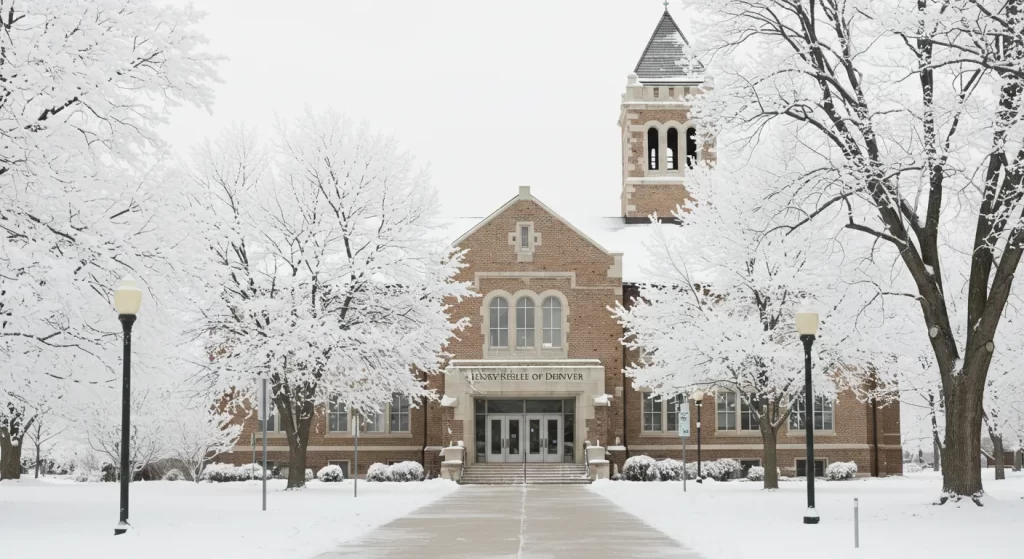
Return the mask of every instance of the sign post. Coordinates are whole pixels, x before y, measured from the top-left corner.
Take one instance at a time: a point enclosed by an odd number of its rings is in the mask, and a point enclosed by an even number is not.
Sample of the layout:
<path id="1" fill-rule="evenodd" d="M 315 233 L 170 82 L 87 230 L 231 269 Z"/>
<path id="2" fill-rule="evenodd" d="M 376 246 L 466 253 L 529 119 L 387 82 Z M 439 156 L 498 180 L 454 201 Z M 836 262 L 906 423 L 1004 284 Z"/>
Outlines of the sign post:
<path id="1" fill-rule="evenodd" d="M 687 489 L 686 458 L 686 447 L 687 439 L 690 435 L 690 416 L 689 403 L 685 401 L 681 403 L 677 403 L 678 415 L 678 433 L 682 441 L 682 453 L 683 469 L 684 493 Z"/>
<path id="2" fill-rule="evenodd" d="M 262 428 L 263 461 L 262 466 L 263 470 L 262 477 L 262 510 L 266 512 L 266 490 L 267 448 L 267 426 L 269 415 L 269 406 L 268 381 L 266 376 L 260 376 L 258 415 Z"/>

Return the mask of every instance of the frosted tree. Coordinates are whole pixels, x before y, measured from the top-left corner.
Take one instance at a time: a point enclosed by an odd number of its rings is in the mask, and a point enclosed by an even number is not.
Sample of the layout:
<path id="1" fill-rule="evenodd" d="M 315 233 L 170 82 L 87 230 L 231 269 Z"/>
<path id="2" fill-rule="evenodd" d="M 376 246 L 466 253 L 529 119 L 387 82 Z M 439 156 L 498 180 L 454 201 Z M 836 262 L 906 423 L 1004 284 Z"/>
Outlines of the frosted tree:
<path id="1" fill-rule="evenodd" d="M 172 455 L 172 441 L 174 414 L 168 404 L 170 398 L 167 392 L 158 388 L 133 387 L 130 401 L 131 421 L 129 431 L 129 466 L 132 477 L 150 464 Z M 81 429 L 90 448 L 101 455 L 120 475 L 122 430 L 121 415 L 110 411 L 120 409 L 120 392 L 100 389 L 75 416 L 82 422 Z"/>
<path id="2" fill-rule="evenodd" d="M 52 393 L 74 383 L 104 383 L 114 378 L 118 366 L 120 327 L 111 308 L 109 293 L 119 278 L 132 272 L 148 290 L 152 302 L 174 287 L 180 266 L 188 260 L 177 257 L 192 222 L 177 190 L 187 183 L 170 179 L 157 156 L 164 147 L 157 132 L 170 109 L 183 103 L 210 107 L 216 58 L 203 51 L 204 38 L 197 31 L 198 15 L 190 8 L 182 9 L 147 0 L 1 0 L 0 5 L 0 136 L 0 357 L 0 435 L 6 477 L 9 462 L 17 459 L 34 410 Z M 60 405 L 74 401 L 72 393 Z"/>
<path id="3" fill-rule="evenodd" d="M 763 198 L 764 186 L 757 175 L 725 170 L 705 172 L 691 171 L 687 186 L 694 198 L 675 213 L 682 226 L 653 225 L 656 240 L 648 246 L 650 283 L 642 286 L 629 311 L 621 305 L 614 312 L 626 330 L 625 345 L 643 351 L 646 357 L 626 370 L 638 384 L 667 399 L 699 389 L 722 398 L 728 393 L 737 395 L 741 429 L 760 431 L 764 447 L 765 489 L 778 489 L 776 444 L 779 431 L 785 427 L 796 404 L 805 400 L 804 349 L 795 328 L 795 313 L 805 299 L 813 299 L 821 315 L 821 332 L 814 346 L 813 388 L 815 397 L 832 402 L 841 388 L 860 388 L 871 364 L 866 353 L 858 354 L 857 327 L 868 328 L 867 318 L 856 319 L 874 291 L 839 285 L 841 258 L 832 252 L 834 243 L 820 237 L 821 231 L 772 232 L 772 214 Z M 846 359 L 863 359 L 852 367 L 846 366 Z"/>
<path id="4" fill-rule="evenodd" d="M 241 432 L 241 424 L 232 423 L 232 416 L 228 413 L 217 410 L 210 406 L 209 402 L 200 400 L 199 402 L 184 402 L 176 414 L 176 420 L 171 428 L 174 432 L 170 439 L 170 444 L 174 456 L 182 462 L 196 483 L 200 480 L 205 465 L 221 454 L 232 450 Z"/>
<path id="5" fill-rule="evenodd" d="M 871 256 L 881 263 L 895 263 L 884 279 L 895 279 L 884 300 L 902 298 L 914 304 L 919 332 L 925 332 L 934 359 L 945 416 L 942 502 L 967 496 L 980 503 L 983 490 L 980 472 L 980 440 L 985 392 L 996 339 L 1024 246 L 1022 164 L 1024 160 L 1021 102 L 1024 31 L 1020 0 L 993 3 L 986 0 L 939 1 L 688 0 L 696 27 L 706 32 L 695 41 L 717 80 L 711 94 L 695 99 L 693 109 L 708 134 L 728 129 L 749 152 L 762 149 L 761 130 L 770 125 L 788 130 L 804 146 L 797 158 L 805 167 L 799 178 L 778 183 L 773 198 L 809 209 L 803 217 L 782 216 L 791 228 L 816 227 L 831 221 L 874 241 Z"/>
<path id="6" fill-rule="evenodd" d="M 392 140 L 353 124 L 332 112 L 307 112 L 294 123 L 277 127 L 274 145 L 265 150 L 251 130 L 239 129 L 203 146 L 195 156 L 195 176 L 208 193 L 205 199 L 216 219 L 210 245 L 219 301 L 214 302 L 205 323 L 218 387 L 241 407 L 253 401 L 259 375 L 269 377 L 275 411 L 290 448 L 288 488 L 303 487 L 310 428 L 315 406 L 337 397 L 357 413 L 372 413 L 399 393 L 415 401 L 432 396 L 418 377 L 438 371 L 445 357 L 444 346 L 467 322 L 450 320 L 445 300 L 471 295 L 466 284 L 453 281 L 461 265 L 461 254 L 454 254 L 432 229 L 437 200 L 426 173 Z"/>

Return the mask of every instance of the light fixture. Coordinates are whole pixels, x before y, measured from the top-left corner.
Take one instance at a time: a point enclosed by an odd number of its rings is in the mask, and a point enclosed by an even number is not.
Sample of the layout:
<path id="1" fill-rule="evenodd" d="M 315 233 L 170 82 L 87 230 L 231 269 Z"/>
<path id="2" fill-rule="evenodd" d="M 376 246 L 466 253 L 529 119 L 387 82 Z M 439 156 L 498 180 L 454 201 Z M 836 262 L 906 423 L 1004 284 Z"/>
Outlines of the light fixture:
<path id="1" fill-rule="evenodd" d="M 818 330 L 819 320 L 819 314 L 806 303 L 796 314 L 795 318 L 797 331 L 802 336 L 807 335 L 812 336 L 816 336 Z"/>
<path id="2" fill-rule="evenodd" d="M 142 291 L 135 280 L 128 275 L 119 282 L 114 291 L 114 306 L 119 315 L 136 315 L 140 309 L 142 297 Z"/>
<path id="3" fill-rule="evenodd" d="M 704 396 L 704 392 L 700 390 L 699 390 L 692 392 L 691 397 L 691 399 L 695 402 L 701 402 Z"/>

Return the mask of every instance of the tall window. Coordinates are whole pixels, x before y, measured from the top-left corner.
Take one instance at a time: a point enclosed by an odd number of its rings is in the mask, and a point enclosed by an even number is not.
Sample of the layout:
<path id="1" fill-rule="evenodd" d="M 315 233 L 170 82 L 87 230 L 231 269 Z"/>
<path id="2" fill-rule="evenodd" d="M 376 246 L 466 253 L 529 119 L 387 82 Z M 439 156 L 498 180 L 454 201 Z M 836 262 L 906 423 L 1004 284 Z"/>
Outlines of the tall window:
<path id="1" fill-rule="evenodd" d="M 760 428 L 753 409 L 748 403 L 746 398 L 740 396 L 740 430 L 757 430 Z"/>
<path id="2" fill-rule="evenodd" d="M 522 297 L 517 301 L 516 308 L 516 347 L 525 348 L 529 348 L 534 346 L 535 336 L 535 325 L 534 302 L 528 297 Z"/>
<path id="3" fill-rule="evenodd" d="M 660 397 L 653 394 L 645 394 L 643 401 L 643 431 L 653 431 L 658 432 L 662 431 L 662 402 Z"/>
<path id="4" fill-rule="evenodd" d="M 737 394 L 734 392 L 718 392 L 716 395 L 717 431 L 736 430 L 737 424 Z"/>
<path id="5" fill-rule="evenodd" d="M 269 408 L 266 420 L 266 429 L 268 433 L 277 431 L 276 410 L 273 400 L 268 401 L 268 408 Z M 262 432 L 263 428 L 263 421 L 259 420 L 257 422 L 257 428 L 258 432 Z"/>
<path id="6" fill-rule="evenodd" d="M 335 396 L 328 401 L 328 432 L 348 432 L 348 419 L 347 406 L 340 400 L 340 396 Z"/>
<path id="7" fill-rule="evenodd" d="M 649 170 L 658 170 L 658 158 L 659 136 L 657 128 L 652 127 L 648 130 L 647 135 Z"/>
<path id="8" fill-rule="evenodd" d="M 668 170 L 678 170 L 678 145 L 679 143 L 678 132 L 676 128 L 670 128 L 667 133 L 667 140 L 666 161 Z"/>
<path id="9" fill-rule="evenodd" d="M 687 163 L 688 167 L 692 168 L 696 162 L 697 158 L 697 140 L 695 128 L 691 127 L 686 130 L 686 147 Z"/>
<path id="10" fill-rule="evenodd" d="M 815 397 L 813 413 L 814 430 L 818 430 L 829 431 L 834 430 L 834 406 L 832 400 L 825 397 Z M 790 429 L 799 431 L 805 429 L 805 408 L 803 400 L 794 401 L 792 410 L 790 416 Z"/>
<path id="11" fill-rule="evenodd" d="M 678 432 L 678 425 L 679 409 L 681 405 L 687 405 L 686 400 L 680 396 L 676 396 L 667 400 L 666 419 L 666 431 L 671 432 Z"/>
<path id="12" fill-rule="evenodd" d="M 383 409 L 379 409 L 365 415 L 363 427 L 364 432 L 369 433 L 386 433 L 385 412 Z"/>
<path id="13" fill-rule="evenodd" d="M 410 430 L 409 423 L 409 415 L 410 403 L 408 397 L 400 394 L 394 394 L 392 400 L 390 410 L 390 432 L 407 432 Z"/>
<path id="14" fill-rule="evenodd" d="M 548 348 L 557 348 L 561 347 L 562 339 L 562 308 L 560 300 L 555 297 L 547 297 L 543 302 L 542 312 L 543 318 L 543 347 Z"/>
<path id="15" fill-rule="evenodd" d="M 503 348 L 508 347 L 508 305 L 506 300 L 501 297 L 496 297 L 490 303 L 489 311 L 490 347 L 499 348 Z"/>
<path id="16" fill-rule="evenodd" d="M 521 226 L 520 237 L 520 247 L 523 249 L 528 249 L 530 245 L 529 244 L 530 239 L 529 238 L 530 234 L 529 231 L 529 226 Z"/>

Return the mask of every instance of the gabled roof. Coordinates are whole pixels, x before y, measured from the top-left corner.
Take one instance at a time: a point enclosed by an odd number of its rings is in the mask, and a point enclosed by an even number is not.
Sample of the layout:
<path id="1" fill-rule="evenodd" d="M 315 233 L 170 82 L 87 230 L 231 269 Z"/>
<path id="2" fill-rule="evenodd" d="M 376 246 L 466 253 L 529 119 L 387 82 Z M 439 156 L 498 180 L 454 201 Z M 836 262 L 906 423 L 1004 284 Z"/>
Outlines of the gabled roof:
<path id="1" fill-rule="evenodd" d="M 689 44 L 671 15 L 666 9 L 634 71 L 642 84 L 683 84 L 703 81 L 703 66 L 688 51 Z"/>

